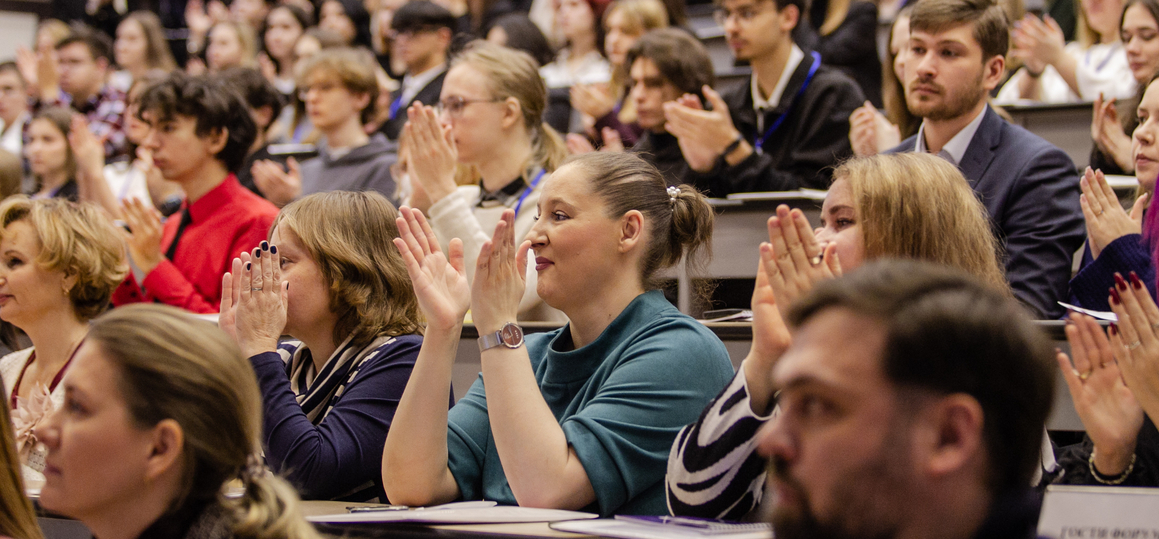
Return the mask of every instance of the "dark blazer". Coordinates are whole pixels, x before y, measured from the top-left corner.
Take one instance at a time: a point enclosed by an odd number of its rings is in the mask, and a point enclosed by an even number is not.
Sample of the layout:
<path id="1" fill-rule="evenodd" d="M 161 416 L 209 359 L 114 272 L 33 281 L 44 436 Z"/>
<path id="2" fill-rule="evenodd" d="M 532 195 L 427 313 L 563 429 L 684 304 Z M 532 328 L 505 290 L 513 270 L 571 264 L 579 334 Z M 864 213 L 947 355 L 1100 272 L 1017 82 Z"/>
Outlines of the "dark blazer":
<path id="1" fill-rule="evenodd" d="M 804 93 L 800 90 L 814 61 L 809 51 L 805 51 L 805 57 L 790 77 L 777 105 L 765 112 L 764 127 L 769 128 L 781 114 L 786 114 L 784 122 L 765 142 L 762 153 L 753 152 L 749 157 L 730 167 L 721 159 L 710 172 L 689 172 L 690 183 L 713 197 L 723 197 L 731 193 L 795 190 L 801 188 L 827 189 L 831 181 L 832 167 L 842 160 L 854 156 L 848 137 L 850 113 L 865 102 L 864 95 L 854 81 L 835 69 L 821 65 Z M 749 143 L 753 143 L 764 134 L 759 132 L 750 79 L 746 78 L 743 82 L 729 91 L 722 92 L 722 98 L 727 104 L 733 125 Z"/>
<path id="2" fill-rule="evenodd" d="M 1018 298 L 1036 311 L 1037 317 L 1055 319 L 1062 315 L 1064 309 L 1055 302 L 1067 297 L 1067 286 L 1071 273 L 1073 256 L 1085 239 L 1085 223 L 1079 203 L 1079 176 L 1069 156 L 1059 148 L 1021 127 L 1007 123 L 991 108 L 987 106 L 983 119 L 958 166 L 988 211 L 992 226 L 1004 251 L 1003 258 L 1007 280 Z M 890 152 L 914 151 L 916 135 L 905 140 Z"/>
<path id="3" fill-rule="evenodd" d="M 413 102 L 417 101 L 427 105 L 433 106 L 439 102 L 442 84 L 446 74 L 446 69 L 417 93 L 410 102 L 402 104 L 394 115 L 380 126 L 378 131 L 384 134 L 388 139 L 393 141 L 397 140 L 407 120 L 406 110 Z M 391 100 L 392 104 L 401 97 L 402 89 L 400 88 L 391 93 Z"/>

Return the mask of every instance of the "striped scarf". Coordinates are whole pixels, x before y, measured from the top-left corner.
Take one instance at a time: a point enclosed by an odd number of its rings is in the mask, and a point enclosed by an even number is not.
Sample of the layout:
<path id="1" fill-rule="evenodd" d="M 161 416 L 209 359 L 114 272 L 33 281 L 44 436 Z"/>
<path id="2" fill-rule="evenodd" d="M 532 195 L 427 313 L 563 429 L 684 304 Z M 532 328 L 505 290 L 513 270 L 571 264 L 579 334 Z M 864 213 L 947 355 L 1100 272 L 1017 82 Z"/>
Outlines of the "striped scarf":
<path id="1" fill-rule="evenodd" d="M 286 366 L 292 390 L 303 411 L 314 425 L 320 424 L 343 393 L 345 386 L 357 376 L 360 366 L 373 357 L 379 348 L 394 341 L 394 337 L 381 336 L 360 347 L 351 344 L 351 336 L 342 342 L 320 370 L 316 369 L 310 350 L 298 341 L 289 341 L 279 348 L 279 353 Z"/>

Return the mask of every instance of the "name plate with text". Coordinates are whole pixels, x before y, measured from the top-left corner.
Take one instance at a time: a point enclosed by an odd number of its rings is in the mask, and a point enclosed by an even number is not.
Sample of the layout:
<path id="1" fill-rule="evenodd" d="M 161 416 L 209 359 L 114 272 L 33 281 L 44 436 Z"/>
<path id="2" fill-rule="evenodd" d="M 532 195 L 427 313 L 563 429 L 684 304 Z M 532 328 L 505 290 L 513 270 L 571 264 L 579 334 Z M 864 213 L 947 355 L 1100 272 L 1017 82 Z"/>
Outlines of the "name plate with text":
<path id="1" fill-rule="evenodd" d="M 1072 486 L 1057 485 L 1048 487 L 1045 495 L 1037 532 L 1041 536 L 1057 539 L 1159 539 L 1159 488 Z"/>

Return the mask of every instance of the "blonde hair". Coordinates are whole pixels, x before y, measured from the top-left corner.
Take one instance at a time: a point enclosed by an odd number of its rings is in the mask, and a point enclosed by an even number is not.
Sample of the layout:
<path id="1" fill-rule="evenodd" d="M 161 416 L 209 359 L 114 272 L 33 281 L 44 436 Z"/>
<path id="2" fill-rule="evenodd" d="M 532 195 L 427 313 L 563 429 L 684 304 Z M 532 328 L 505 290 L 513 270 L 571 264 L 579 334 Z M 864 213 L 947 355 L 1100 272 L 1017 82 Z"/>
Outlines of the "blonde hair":
<path id="1" fill-rule="evenodd" d="M 322 50 L 305 61 L 298 76 L 297 84 L 299 88 L 305 89 L 309 87 L 315 74 L 322 73 L 335 77 L 343 87 L 353 94 L 365 94 L 369 96 L 368 105 L 362 110 L 360 118 L 363 124 L 369 123 L 375 115 L 375 103 L 379 95 L 379 86 L 375 71 L 376 64 L 373 57 L 367 51 L 344 47 Z"/>
<path id="2" fill-rule="evenodd" d="M 256 35 L 252 27 L 247 24 L 230 21 L 217 22 L 209 31 L 210 35 L 215 28 L 222 26 L 227 27 L 232 29 L 237 37 L 242 51 L 242 57 L 239 65 L 242 67 L 255 67 L 257 56 L 257 40 Z"/>
<path id="3" fill-rule="evenodd" d="M 524 120 L 524 126 L 530 136 L 532 145 L 532 162 L 528 164 L 528 169 L 541 167 L 550 173 L 560 166 L 569 155 L 562 137 L 542 120 L 547 104 L 547 91 L 546 86 L 538 71 L 538 64 L 529 54 L 477 39 L 468 45 L 452 60 L 452 66 L 468 65 L 486 76 L 493 99 L 502 100 L 513 96 L 519 103 Z"/>
<path id="4" fill-rule="evenodd" d="M 652 30 L 668 27 L 668 13 L 664 4 L 659 0 L 616 0 L 605 11 L 603 21 L 606 33 L 607 22 L 611 17 L 613 13 L 620 13 L 630 31 L 640 36 Z M 619 65 L 612 70 L 610 85 L 617 99 L 623 99 L 629 78 L 630 65 Z M 621 114 L 620 121 L 635 121 L 634 104 L 626 100 L 621 106 L 621 111 L 628 108 L 632 109 L 630 115 Z"/>
<path id="5" fill-rule="evenodd" d="M 333 338 L 336 345 L 351 336 L 354 344 L 364 344 L 381 335 L 396 336 L 421 332 L 421 318 L 417 301 L 403 259 L 389 239 L 400 236 L 395 221 L 399 214 L 385 197 L 375 192 L 333 191 L 306 196 L 284 207 L 271 226 L 271 238 L 274 231 L 291 232 L 298 238 L 320 270 L 329 287 L 330 310 L 338 316 Z"/>
<path id="6" fill-rule="evenodd" d="M 844 22 L 849 10 L 851 0 L 829 0 L 827 6 L 825 17 L 818 28 L 818 33 L 822 36 L 827 36 L 837 29 Z"/>
<path id="7" fill-rule="evenodd" d="M 43 539 L 43 535 L 38 525 L 34 508 L 25 493 L 21 467 L 21 460 L 15 448 L 15 439 L 11 413 L 9 406 L 0 406 L 0 458 L 7 464 L 0 473 L 0 535 L 5 535 L 17 539 Z"/>
<path id="8" fill-rule="evenodd" d="M 176 511 L 191 503 L 218 503 L 227 509 L 234 537 L 249 539 L 317 538 L 321 537 L 301 516 L 297 494 L 286 481 L 259 470 L 262 402 L 253 369 L 230 338 L 212 323 L 198 320 L 175 307 L 152 304 L 135 304 L 114 310 L 93 321 L 88 337 L 115 370 L 118 388 L 134 423 L 141 428 L 150 428 L 168 418 L 179 424 L 184 435 L 182 488 L 168 511 Z M 245 491 L 239 499 L 225 499 L 223 486 L 234 478 L 241 478 Z"/>
<path id="9" fill-rule="evenodd" d="M 943 159 L 924 153 L 898 153 L 850 159 L 839 166 L 833 174 L 835 180 L 844 179 L 849 182 L 856 214 L 864 240 L 865 259 L 894 258 L 925 260 L 965 271 L 1010 294 L 1000 261 L 1000 247 L 991 229 L 985 208 L 958 169 Z"/>
<path id="10" fill-rule="evenodd" d="M 12 223 L 27 220 L 35 231 L 40 248 L 36 263 L 45 271 L 59 271 L 76 278 L 75 285 L 67 292 L 76 316 L 83 321 L 92 319 L 107 309 L 113 291 L 121 282 L 129 270 L 123 256 L 123 238 L 104 212 L 91 203 L 74 203 L 59 198 L 43 199 L 31 199 L 24 195 L 17 195 L 0 202 L 0 238 Z"/>
<path id="11" fill-rule="evenodd" d="M 165 37 L 165 31 L 158 15 L 151 11 L 132 11 L 122 20 L 121 24 L 131 21 L 139 25 L 145 37 L 146 45 L 146 63 L 149 69 L 159 69 L 167 72 L 176 69 L 176 64 Z"/>

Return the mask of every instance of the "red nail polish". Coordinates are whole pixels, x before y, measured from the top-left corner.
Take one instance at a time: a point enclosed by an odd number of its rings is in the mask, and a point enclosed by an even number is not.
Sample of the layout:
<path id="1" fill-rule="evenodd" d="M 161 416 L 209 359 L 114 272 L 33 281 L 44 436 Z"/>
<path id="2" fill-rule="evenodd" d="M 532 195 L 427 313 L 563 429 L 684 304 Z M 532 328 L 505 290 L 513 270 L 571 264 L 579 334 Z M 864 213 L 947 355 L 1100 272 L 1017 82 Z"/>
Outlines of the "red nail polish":
<path id="1" fill-rule="evenodd" d="M 1127 288 L 1126 282 L 1120 274 L 1116 272 L 1114 275 L 1116 285 L 1120 290 L 1125 291 Z"/>
<path id="2" fill-rule="evenodd" d="M 1135 272 L 1131 271 L 1129 274 L 1129 278 L 1132 285 L 1136 290 L 1141 289 L 1142 285 L 1140 280 Z"/>
<path id="3" fill-rule="evenodd" d="M 1121 305 L 1121 298 L 1118 291 L 1114 287 L 1110 287 L 1109 291 L 1112 301 L 1116 305 Z"/>
<path id="4" fill-rule="evenodd" d="M 1112 321 L 1109 325 L 1109 329 L 1111 334 L 1113 335 L 1117 335 L 1118 334 L 1118 330 L 1117 325 L 1113 322 Z"/>

